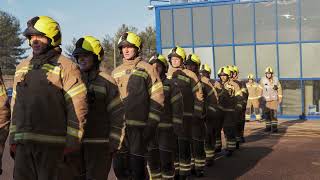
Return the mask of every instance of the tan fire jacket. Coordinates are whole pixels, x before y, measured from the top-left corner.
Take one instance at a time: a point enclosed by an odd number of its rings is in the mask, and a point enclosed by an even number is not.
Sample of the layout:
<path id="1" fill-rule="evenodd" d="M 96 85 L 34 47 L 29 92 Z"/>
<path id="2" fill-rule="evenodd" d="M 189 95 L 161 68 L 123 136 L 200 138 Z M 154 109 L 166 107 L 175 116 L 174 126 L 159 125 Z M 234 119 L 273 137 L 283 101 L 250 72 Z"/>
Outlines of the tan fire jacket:
<path id="1" fill-rule="evenodd" d="M 163 85 L 160 79 L 153 66 L 145 62 L 139 57 L 134 60 L 127 60 L 123 59 L 123 64 L 118 67 L 112 72 L 112 76 L 115 80 L 119 90 L 121 98 L 124 104 L 126 125 L 129 126 L 143 127 L 147 126 L 156 127 L 160 121 L 160 117 L 163 110 L 164 102 L 164 98 Z"/>
<path id="2" fill-rule="evenodd" d="M 97 70 L 93 70 L 89 72 L 83 72 L 82 76 L 88 90 L 88 106 L 89 108 L 87 122 L 85 128 L 83 143 L 85 144 L 90 143 L 100 144 L 103 143 L 110 143 L 111 152 L 115 150 L 120 148 L 124 135 L 124 127 L 125 129 L 124 116 L 123 105 L 121 101 L 118 89 L 114 80 L 111 76 L 104 72 Z"/>
<path id="3" fill-rule="evenodd" d="M 218 95 L 213 83 L 212 83 L 210 79 L 204 76 L 201 76 L 202 87 L 204 96 L 205 108 L 205 112 L 208 113 L 213 112 L 214 114 L 217 110 L 218 100 Z"/>
<path id="4" fill-rule="evenodd" d="M 6 92 L 6 88 L 3 80 L 1 70 L 0 72 L 0 148 L 3 147 L 4 147 L 4 145 L 8 136 L 9 131 L 10 117 L 10 113 L 9 100 Z M 3 150 L 0 149 L 0 154 L 2 154 Z"/>
<path id="5" fill-rule="evenodd" d="M 247 82 L 249 83 L 246 83 L 246 86 L 248 90 L 248 100 L 258 100 L 261 96 L 262 92 L 262 88 L 259 84 L 255 82 L 251 83 Z"/>
<path id="6" fill-rule="evenodd" d="M 61 54 L 61 51 L 54 49 L 45 54 L 35 57 L 30 57 L 23 61 L 17 66 L 14 79 L 13 90 L 13 95 L 11 105 L 12 113 L 10 131 L 10 144 L 33 142 L 40 143 L 64 144 L 68 147 L 79 147 L 83 134 L 83 128 L 86 121 L 87 109 L 86 97 L 87 93 L 86 87 L 81 78 L 81 74 L 77 65 Z"/>
<path id="7" fill-rule="evenodd" d="M 189 70 L 180 68 L 176 68 L 170 67 L 167 74 L 168 79 L 172 79 L 173 81 L 177 83 L 178 87 L 179 87 L 183 97 L 184 111 L 184 116 L 190 116 L 190 117 L 194 116 L 198 118 L 202 118 L 203 106 L 203 94 L 201 84 L 201 82 L 195 73 Z"/>
<path id="8" fill-rule="evenodd" d="M 243 108 L 240 100 L 242 95 L 242 92 L 238 84 L 236 83 L 232 80 L 228 80 L 227 82 L 223 83 L 219 81 L 216 81 L 215 84 L 216 89 L 218 89 L 219 104 L 220 106 L 219 107 L 224 111 L 233 111 L 237 108 Z"/>

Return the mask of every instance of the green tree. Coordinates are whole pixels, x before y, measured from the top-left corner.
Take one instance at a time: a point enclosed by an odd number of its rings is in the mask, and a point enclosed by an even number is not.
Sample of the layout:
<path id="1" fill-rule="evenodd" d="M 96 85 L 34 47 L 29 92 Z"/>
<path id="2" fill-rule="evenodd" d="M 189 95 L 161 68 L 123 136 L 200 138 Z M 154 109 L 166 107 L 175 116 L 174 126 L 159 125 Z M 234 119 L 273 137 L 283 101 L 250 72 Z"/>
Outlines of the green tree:
<path id="1" fill-rule="evenodd" d="M 77 40 L 76 38 L 73 38 L 71 42 L 71 44 L 66 45 L 64 52 L 66 56 L 70 58 L 70 59 L 74 59 L 74 57 L 72 55 L 73 51 L 74 51 Z"/>
<path id="2" fill-rule="evenodd" d="M 149 26 L 147 27 L 146 27 L 144 31 L 140 32 L 139 35 L 142 39 L 143 46 L 141 55 L 144 59 L 148 59 L 153 55 L 156 53 L 156 36 L 155 29 L 153 27 Z"/>
<path id="3" fill-rule="evenodd" d="M 25 40 L 25 39 L 20 36 L 21 35 L 20 24 L 18 20 L 13 16 L 3 11 L 0 11 L 0 62 L 0 66 L 3 71 L 4 74 L 10 73 L 14 73 L 15 66 L 16 66 L 21 59 L 25 58 L 24 53 L 25 55 L 26 48 L 21 47 Z"/>

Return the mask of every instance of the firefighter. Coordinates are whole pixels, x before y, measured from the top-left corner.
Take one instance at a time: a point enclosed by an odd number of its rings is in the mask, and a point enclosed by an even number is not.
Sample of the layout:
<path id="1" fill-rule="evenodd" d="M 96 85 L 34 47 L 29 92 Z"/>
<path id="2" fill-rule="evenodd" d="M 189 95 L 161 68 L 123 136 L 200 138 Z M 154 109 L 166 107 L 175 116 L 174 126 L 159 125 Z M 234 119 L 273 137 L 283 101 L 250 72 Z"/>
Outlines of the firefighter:
<path id="1" fill-rule="evenodd" d="M 26 29 L 23 34 L 28 40 L 33 52 L 31 56 L 21 62 L 16 69 L 13 86 L 13 95 L 11 103 L 12 113 L 9 140 L 10 138 L 11 153 L 15 159 L 14 176 L 14 180 L 35 180 L 40 179 L 54 180 L 58 178 L 58 168 L 69 155 L 79 152 L 85 125 L 87 112 L 87 92 L 86 87 L 82 80 L 80 71 L 77 65 L 61 54 L 61 34 L 59 24 L 54 20 L 47 16 L 37 16 L 28 21 Z"/>
<path id="2" fill-rule="evenodd" d="M 182 126 L 183 128 L 179 130 L 178 134 L 177 143 L 178 146 L 177 161 L 175 162 L 176 170 L 179 170 L 180 179 L 185 179 L 191 175 L 191 154 L 192 132 L 192 127 L 194 118 L 200 119 L 202 117 L 203 105 L 203 94 L 200 82 L 196 74 L 191 71 L 184 68 L 183 64 L 186 59 L 186 55 L 184 49 L 176 45 L 170 52 L 168 56 L 169 61 L 171 65 L 167 73 L 167 77 L 177 84 L 181 91 L 183 99 L 183 108 L 184 110 L 183 115 Z"/>
<path id="3" fill-rule="evenodd" d="M 204 175 L 204 169 L 206 161 L 206 155 L 204 145 L 204 143 L 206 135 L 206 131 L 204 131 L 205 127 L 205 121 L 206 113 L 204 110 L 201 118 L 194 117 L 192 127 L 192 164 L 194 165 L 194 169 L 197 176 L 199 176 L 199 177 Z M 199 56 L 195 54 L 189 54 L 184 64 L 186 68 L 187 69 L 195 73 L 197 76 L 201 84 L 202 90 L 204 90 L 202 84 L 203 86 L 203 82 L 201 81 L 201 77 L 199 73 L 199 69 L 201 64 L 201 61 Z M 203 91 L 204 97 L 204 101 L 206 101 L 204 92 Z"/>
<path id="4" fill-rule="evenodd" d="M 258 83 L 254 81 L 254 76 L 253 74 L 249 74 L 248 77 L 248 81 L 246 84 L 246 86 L 248 90 L 248 99 L 246 109 L 246 113 L 245 117 L 246 121 L 250 121 L 251 117 L 252 108 L 255 115 L 256 120 L 261 120 L 261 116 L 259 106 L 259 99 L 261 98 L 262 88 Z"/>
<path id="5" fill-rule="evenodd" d="M 141 39 L 139 36 L 132 32 L 125 32 L 120 38 L 118 45 L 120 53 L 123 57 L 123 64 L 117 67 L 112 73 L 112 75 L 115 80 L 119 90 L 121 98 L 124 104 L 124 108 L 126 125 L 125 145 L 116 156 L 115 163 L 115 172 L 117 177 L 120 179 L 127 177 L 125 173 L 126 169 L 125 162 L 129 163 L 130 176 L 135 180 L 140 180 L 145 179 L 146 174 L 145 169 L 146 162 L 145 155 L 147 152 L 147 148 L 150 141 L 154 139 L 155 134 L 164 105 L 164 98 L 163 85 L 160 78 L 153 67 L 142 59 L 140 55 L 142 46 Z M 130 159 L 127 162 L 125 157 L 127 153 Z"/>
<path id="6" fill-rule="evenodd" d="M 219 106 L 222 111 L 222 125 L 224 132 L 226 136 L 226 156 L 228 157 L 232 156 L 233 152 L 236 147 L 236 111 L 240 111 L 242 109 L 242 105 L 240 100 L 242 95 L 239 85 L 232 80 L 232 76 L 231 72 L 228 67 L 224 66 L 218 70 L 218 75 L 220 80 L 215 82 L 215 86 L 218 90 L 219 100 Z M 217 141 L 221 141 L 221 131 L 218 130 L 216 137 Z M 217 153 L 222 150 L 216 149 Z"/>
<path id="7" fill-rule="evenodd" d="M 183 115 L 183 108 L 182 95 L 177 85 L 172 81 L 167 78 L 165 74 L 168 70 L 169 63 L 164 56 L 160 54 L 155 54 L 149 61 L 156 69 L 163 83 L 164 87 L 164 93 L 165 97 L 164 104 L 164 113 L 162 114 L 160 122 L 158 126 L 157 133 L 157 137 L 155 140 L 154 145 L 151 149 L 148 162 L 151 173 L 151 177 L 153 180 L 158 179 L 173 179 L 175 174 L 174 161 L 174 157 L 176 142 L 176 137 L 174 129 L 181 129 L 181 123 Z"/>
<path id="8" fill-rule="evenodd" d="M 206 113 L 205 121 L 206 125 L 206 135 L 205 146 L 206 160 L 206 164 L 207 166 L 211 166 L 213 164 L 214 160 L 214 153 L 216 141 L 216 130 L 217 126 L 216 126 L 218 114 L 218 95 L 216 90 L 214 86 L 214 81 L 213 83 L 210 79 L 211 69 L 209 65 L 207 64 L 203 64 L 200 69 L 201 79 L 203 91 L 205 102 L 205 106 L 204 110 Z"/>
<path id="9" fill-rule="evenodd" d="M 83 141 L 83 152 L 82 157 L 84 161 L 85 173 L 86 179 L 104 180 L 108 178 L 108 174 L 111 166 L 112 159 L 111 154 L 120 148 L 124 135 L 124 129 L 123 108 L 117 87 L 113 78 L 106 73 L 99 70 L 99 66 L 103 58 L 104 52 L 99 40 L 91 36 L 84 36 L 77 41 L 75 50 L 73 51 L 73 55 L 79 64 L 82 76 L 88 91 L 88 105 L 89 109 L 87 119 Z"/>
<path id="10" fill-rule="evenodd" d="M 9 133 L 10 115 L 10 109 L 9 98 L 7 94 L 5 85 L 2 77 L 2 73 L 0 69 L 0 176 L 2 173 L 2 156 L 4 151 L 6 139 L 7 139 Z"/>
<path id="11" fill-rule="evenodd" d="M 245 81 L 240 81 L 239 78 L 239 70 L 237 66 L 231 66 L 231 68 L 233 71 L 233 76 L 232 80 L 238 84 L 242 92 L 242 96 L 240 100 L 242 105 L 242 110 L 241 108 L 239 112 L 236 112 L 238 117 L 237 128 L 237 133 L 236 137 L 237 141 L 236 148 L 239 149 L 240 143 L 244 143 L 245 141 L 244 134 L 245 120 L 246 104 L 247 106 L 248 92 L 245 83 Z"/>
<path id="12" fill-rule="evenodd" d="M 265 108 L 264 113 L 266 121 L 266 127 L 265 131 L 279 132 L 278 131 L 277 125 L 278 127 L 277 113 L 278 105 L 281 104 L 282 100 L 282 88 L 280 82 L 277 77 L 274 76 L 274 74 L 273 70 L 270 66 L 265 69 L 265 77 L 263 77 L 260 81 L 260 86 L 263 88 L 262 93 L 262 97 L 265 102 Z"/>

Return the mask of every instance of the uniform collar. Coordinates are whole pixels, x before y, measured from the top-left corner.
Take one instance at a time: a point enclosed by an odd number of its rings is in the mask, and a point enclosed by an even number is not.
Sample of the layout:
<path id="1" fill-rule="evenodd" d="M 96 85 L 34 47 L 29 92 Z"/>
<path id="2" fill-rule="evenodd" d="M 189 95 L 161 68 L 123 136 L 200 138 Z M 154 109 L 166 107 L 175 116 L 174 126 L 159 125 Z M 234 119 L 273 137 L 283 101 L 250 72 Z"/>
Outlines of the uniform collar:
<path id="1" fill-rule="evenodd" d="M 140 62 L 142 60 L 140 56 L 137 57 L 133 60 L 127 60 L 123 58 L 123 64 L 128 65 L 135 65 L 139 63 L 137 62 Z"/>
<path id="2" fill-rule="evenodd" d="M 95 68 L 87 72 L 82 72 L 82 76 L 85 82 L 88 83 L 94 81 L 97 77 L 100 72 L 98 69 Z"/>
<path id="3" fill-rule="evenodd" d="M 38 56 L 33 56 L 31 59 L 31 64 L 32 64 L 36 66 L 40 66 L 46 63 L 52 59 L 52 57 L 57 56 L 55 55 L 60 55 L 61 53 L 61 49 L 57 47 L 57 48 L 52 49 L 47 52 L 44 54 L 42 54 Z"/>

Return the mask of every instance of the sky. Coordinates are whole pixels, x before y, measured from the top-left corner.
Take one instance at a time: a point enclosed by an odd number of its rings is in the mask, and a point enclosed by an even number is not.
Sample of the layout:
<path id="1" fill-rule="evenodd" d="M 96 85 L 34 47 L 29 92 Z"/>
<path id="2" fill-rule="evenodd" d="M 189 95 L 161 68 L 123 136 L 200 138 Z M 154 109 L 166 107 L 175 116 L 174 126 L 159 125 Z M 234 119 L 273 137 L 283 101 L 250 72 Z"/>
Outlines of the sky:
<path id="1" fill-rule="evenodd" d="M 85 35 L 91 35 L 101 39 L 107 34 L 113 35 L 122 24 L 125 24 L 130 26 L 134 26 L 141 30 L 148 26 L 155 26 L 154 10 L 148 10 L 147 7 L 149 3 L 149 0 L 0 0 L 0 10 L 7 12 L 16 17 L 20 22 L 22 32 L 26 28 L 26 24 L 28 20 L 35 16 L 44 15 L 50 16 L 60 23 L 62 34 L 62 46 L 70 44 L 73 37 L 78 38 Z M 26 42 L 24 46 L 28 46 Z"/>

